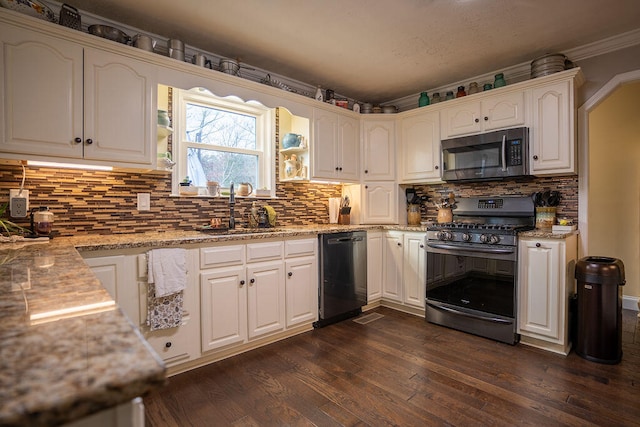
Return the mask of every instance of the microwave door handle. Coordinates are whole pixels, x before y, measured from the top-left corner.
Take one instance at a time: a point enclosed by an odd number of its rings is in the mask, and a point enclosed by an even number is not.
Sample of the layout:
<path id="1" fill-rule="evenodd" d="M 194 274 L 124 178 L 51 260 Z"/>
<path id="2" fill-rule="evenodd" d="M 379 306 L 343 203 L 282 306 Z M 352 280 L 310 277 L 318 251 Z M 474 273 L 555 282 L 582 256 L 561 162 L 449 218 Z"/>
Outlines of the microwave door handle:
<path id="1" fill-rule="evenodd" d="M 507 133 L 503 134 L 502 143 L 502 171 L 505 172 L 507 171 L 506 158 L 506 134 Z"/>

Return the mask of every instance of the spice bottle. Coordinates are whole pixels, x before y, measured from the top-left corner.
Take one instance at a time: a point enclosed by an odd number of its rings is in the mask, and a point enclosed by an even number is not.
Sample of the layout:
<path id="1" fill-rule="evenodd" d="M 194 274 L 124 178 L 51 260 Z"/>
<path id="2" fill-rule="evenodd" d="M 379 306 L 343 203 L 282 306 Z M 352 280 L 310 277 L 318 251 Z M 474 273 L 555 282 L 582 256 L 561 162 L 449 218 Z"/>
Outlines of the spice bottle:
<path id="1" fill-rule="evenodd" d="M 459 86 L 456 94 L 456 98 L 462 97 L 467 95 L 466 94 L 464 86 Z"/>

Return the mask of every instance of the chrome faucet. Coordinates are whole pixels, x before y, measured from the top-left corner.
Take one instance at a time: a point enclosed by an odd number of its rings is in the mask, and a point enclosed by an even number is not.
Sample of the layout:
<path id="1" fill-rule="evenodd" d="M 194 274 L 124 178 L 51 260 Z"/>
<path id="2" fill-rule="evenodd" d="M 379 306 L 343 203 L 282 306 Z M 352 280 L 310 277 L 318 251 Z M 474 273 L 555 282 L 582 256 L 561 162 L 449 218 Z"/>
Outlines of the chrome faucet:
<path id="1" fill-rule="evenodd" d="M 230 184 L 229 193 L 229 211 L 230 215 L 229 222 L 229 229 L 235 229 L 234 207 L 235 203 L 234 185 L 233 182 Z"/>

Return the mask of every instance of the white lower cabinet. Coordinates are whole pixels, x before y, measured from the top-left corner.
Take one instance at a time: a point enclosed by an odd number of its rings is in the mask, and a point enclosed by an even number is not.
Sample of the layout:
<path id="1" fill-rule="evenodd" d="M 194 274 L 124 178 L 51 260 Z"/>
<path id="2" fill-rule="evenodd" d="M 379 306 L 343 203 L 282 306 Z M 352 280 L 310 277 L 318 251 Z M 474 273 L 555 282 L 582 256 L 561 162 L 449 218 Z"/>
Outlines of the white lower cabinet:
<path id="1" fill-rule="evenodd" d="M 290 240 L 285 242 L 285 259 L 286 285 L 285 289 L 286 301 L 286 327 L 288 328 L 302 324 L 315 322 L 318 317 L 318 288 L 317 239 L 307 239 Z"/>
<path id="2" fill-rule="evenodd" d="M 390 301 L 401 306 L 424 310 L 426 278 L 426 254 L 424 246 L 425 232 L 408 232 L 388 231 L 383 234 L 382 257 L 382 295 L 383 301 Z"/>
<path id="3" fill-rule="evenodd" d="M 379 301 L 382 297 L 383 246 L 385 241 L 383 238 L 383 232 L 379 231 L 367 231 L 367 303 L 370 304 Z"/>
<path id="4" fill-rule="evenodd" d="M 200 357 L 200 350 L 198 345 L 199 319 L 197 280 L 197 250 L 189 250 L 187 257 L 187 285 L 183 295 L 183 317 L 181 325 L 173 328 L 151 331 L 147 325 L 147 298 L 148 294 L 146 252 L 127 251 L 103 251 L 82 253 L 84 260 L 127 316 L 139 329 L 152 347 L 168 366 L 172 366 Z"/>
<path id="5" fill-rule="evenodd" d="M 404 234 L 403 247 L 403 303 L 424 309 L 425 305 L 426 289 L 426 264 L 425 233 L 410 233 L 408 232 Z"/>
<path id="6" fill-rule="evenodd" d="M 205 247 L 200 249 L 201 325 L 201 348 L 203 352 L 226 349 L 278 333 L 290 328 L 313 323 L 317 318 L 317 294 L 318 284 L 316 251 L 318 241 L 314 238 Z"/>
<path id="7" fill-rule="evenodd" d="M 531 345 L 564 354 L 568 354 L 571 346 L 569 339 L 569 300 L 575 292 L 574 272 L 577 256 L 577 238 L 575 234 L 564 239 L 542 238 L 531 238 L 527 237 L 519 239 L 518 306 L 518 332 L 521 336 L 522 343 Z"/>

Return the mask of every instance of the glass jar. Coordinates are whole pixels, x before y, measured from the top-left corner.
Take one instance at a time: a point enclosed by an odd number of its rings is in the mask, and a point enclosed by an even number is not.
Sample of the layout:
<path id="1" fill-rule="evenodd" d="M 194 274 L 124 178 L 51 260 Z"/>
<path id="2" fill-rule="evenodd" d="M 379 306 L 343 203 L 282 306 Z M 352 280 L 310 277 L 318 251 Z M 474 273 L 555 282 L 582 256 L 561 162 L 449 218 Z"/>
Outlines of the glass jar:
<path id="1" fill-rule="evenodd" d="M 442 100 L 440 96 L 439 92 L 434 92 L 431 98 L 431 104 L 434 104 L 439 102 Z"/>
<path id="2" fill-rule="evenodd" d="M 456 98 L 462 97 L 467 95 L 465 91 L 465 87 L 463 86 L 459 86 L 456 94 Z"/>
<path id="3" fill-rule="evenodd" d="M 492 89 L 492 84 L 490 83 L 485 83 L 483 87 L 483 91 L 487 91 Z"/>
<path id="4" fill-rule="evenodd" d="M 421 221 L 420 205 L 418 204 L 409 204 L 407 208 L 407 221 L 408 225 L 412 225 L 415 226 L 420 225 Z"/>
<path id="5" fill-rule="evenodd" d="M 446 94 L 445 100 L 449 100 L 454 99 L 454 96 L 453 91 L 447 91 Z"/>
<path id="6" fill-rule="evenodd" d="M 469 85 L 468 93 L 469 95 L 474 94 L 479 92 L 479 88 L 477 82 L 471 82 Z"/>
<path id="7" fill-rule="evenodd" d="M 427 92 L 422 92 L 419 98 L 419 107 L 421 107 L 426 106 L 430 104 L 430 101 Z"/>
<path id="8" fill-rule="evenodd" d="M 506 82 L 504 78 L 504 74 L 502 73 L 500 73 L 495 75 L 495 78 L 493 86 L 496 88 L 506 86 Z"/>

